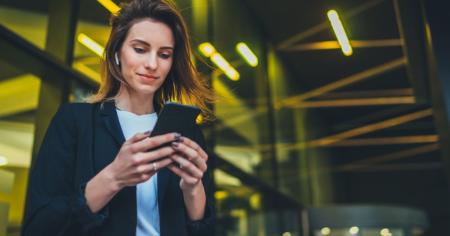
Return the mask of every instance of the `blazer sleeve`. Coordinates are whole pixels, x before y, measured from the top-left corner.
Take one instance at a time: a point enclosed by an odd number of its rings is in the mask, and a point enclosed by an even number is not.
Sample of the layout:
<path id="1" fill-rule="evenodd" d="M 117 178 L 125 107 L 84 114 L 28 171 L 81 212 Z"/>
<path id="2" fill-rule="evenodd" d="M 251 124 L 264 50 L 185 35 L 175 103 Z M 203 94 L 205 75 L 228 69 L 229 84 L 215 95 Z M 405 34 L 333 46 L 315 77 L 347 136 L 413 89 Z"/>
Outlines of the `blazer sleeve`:
<path id="1" fill-rule="evenodd" d="M 108 217 L 108 212 L 103 210 L 96 214 L 92 213 L 87 205 L 84 195 L 85 183 L 78 186 L 74 185 L 75 168 L 77 144 L 77 132 L 73 109 L 71 109 L 71 104 L 62 105 L 53 118 L 47 130 L 42 144 L 30 173 L 28 188 L 24 222 L 22 229 L 22 235 L 64 235 L 70 231 L 76 229 L 76 231 L 87 231 L 92 228 L 101 224 Z"/>
<path id="2" fill-rule="evenodd" d="M 202 180 L 205 189 L 206 197 L 206 201 L 205 214 L 202 220 L 191 221 L 187 215 L 186 217 L 188 220 L 188 231 L 189 235 L 194 236 L 207 236 L 214 235 L 215 215 L 214 207 L 213 190 L 214 185 L 212 179 L 212 162 L 213 164 L 212 155 L 207 154 L 209 157 L 207 163 L 208 168 L 203 177 Z M 200 128 L 196 125 L 196 130 L 195 139 L 202 148 L 208 153 L 207 151 L 205 139 L 202 133 Z"/>

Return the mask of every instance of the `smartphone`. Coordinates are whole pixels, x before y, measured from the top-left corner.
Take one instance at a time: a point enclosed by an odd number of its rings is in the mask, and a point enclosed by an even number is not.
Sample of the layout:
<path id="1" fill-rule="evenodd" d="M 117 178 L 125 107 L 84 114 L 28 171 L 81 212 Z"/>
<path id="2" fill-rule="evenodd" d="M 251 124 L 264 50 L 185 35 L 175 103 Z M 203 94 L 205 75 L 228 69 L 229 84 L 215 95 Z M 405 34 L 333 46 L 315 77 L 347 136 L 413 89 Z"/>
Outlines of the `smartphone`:
<path id="1" fill-rule="evenodd" d="M 194 106 L 187 105 L 171 102 L 167 102 L 162 109 L 158 115 L 158 119 L 152 132 L 150 136 L 154 136 L 174 132 L 180 133 L 183 136 L 192 137 L 196 123 L 196 119 L 200 112 L 200 109 Z"/>

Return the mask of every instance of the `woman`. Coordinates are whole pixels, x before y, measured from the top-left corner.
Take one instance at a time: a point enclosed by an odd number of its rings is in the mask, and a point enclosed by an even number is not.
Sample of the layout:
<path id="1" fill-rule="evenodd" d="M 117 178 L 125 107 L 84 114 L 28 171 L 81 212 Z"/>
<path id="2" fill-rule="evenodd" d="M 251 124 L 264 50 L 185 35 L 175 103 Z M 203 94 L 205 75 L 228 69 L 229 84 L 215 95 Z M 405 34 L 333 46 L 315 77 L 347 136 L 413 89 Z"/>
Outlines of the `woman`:
<path id="1" fill-rule="evenodd" d="M 171 2 L 154 0 L 135 0 L 123 6 L 119 13 L 112 18 L 112 30 L 105 52 L 103 80 L 98 93 L 89 98 L 90 103 L 67 104 L 61 107 L 52 120 L 34 165 L 31 171 L 22 235 L 112 235 L 213 235 L 213 211 L 208 164 L 208 156 L 205 151 L 205 143 L 198 125 L 195 132 L 184 137 L 175 133 L 149 137 L 157 118 L 156 112 L 163 106 L 165 100 L 175 100 L 199 106 L 206 118 L 210 114 L 205 102 L 211 101 L 211 94 L 203 82 L 197 77 L 192 63 L 189 40 L 185 24 L 179 12 Z"/>

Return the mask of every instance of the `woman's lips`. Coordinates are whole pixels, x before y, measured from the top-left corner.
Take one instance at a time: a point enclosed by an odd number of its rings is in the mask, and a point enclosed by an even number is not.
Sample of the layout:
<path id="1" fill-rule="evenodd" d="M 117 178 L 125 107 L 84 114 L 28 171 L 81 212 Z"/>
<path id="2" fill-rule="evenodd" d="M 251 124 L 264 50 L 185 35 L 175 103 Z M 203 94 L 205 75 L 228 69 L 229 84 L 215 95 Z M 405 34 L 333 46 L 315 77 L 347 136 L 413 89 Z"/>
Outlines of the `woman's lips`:
<path id="1" fill-rule="evenodd" d="M 137 73 L 139 76 L 146 80 L 154 80 L 158 79 L 158 77 L 151 75 L 145 74 L 141 74 Z"/>

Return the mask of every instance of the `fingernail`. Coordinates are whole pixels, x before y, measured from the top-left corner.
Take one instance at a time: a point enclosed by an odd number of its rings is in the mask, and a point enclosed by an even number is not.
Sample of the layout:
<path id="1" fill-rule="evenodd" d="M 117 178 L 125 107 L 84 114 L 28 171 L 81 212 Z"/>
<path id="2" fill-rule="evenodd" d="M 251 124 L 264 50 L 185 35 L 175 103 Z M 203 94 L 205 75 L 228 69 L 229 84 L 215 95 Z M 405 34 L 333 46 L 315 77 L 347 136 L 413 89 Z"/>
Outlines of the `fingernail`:
<path id="1" fill-rule="evenodd" d="M 143 134 L 148 136 L 149 134 L 150 136 L 151 132 L 150 130 L 143 133 Z"/>
<path id="2" fill-rule="evenodd" d="M 175 133 L 175 140 L 179 140 L 179 139 L 181 136 L 181 134 L 177 133 Z"/>
<path id="3" fill-rule="evenodd" d="M 180 138 L 176 141 L 183 142 L 184 142 L 184 137 L 178 137 Z"/>
<path id="4" fill-rule="evenodd" d="M 173 143 L 172 141 L 172 146 L 176 148 L 179 146 L 179 142 L 175 141 Z"/>

